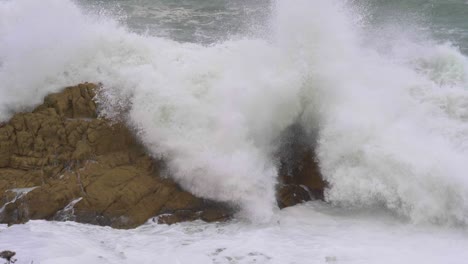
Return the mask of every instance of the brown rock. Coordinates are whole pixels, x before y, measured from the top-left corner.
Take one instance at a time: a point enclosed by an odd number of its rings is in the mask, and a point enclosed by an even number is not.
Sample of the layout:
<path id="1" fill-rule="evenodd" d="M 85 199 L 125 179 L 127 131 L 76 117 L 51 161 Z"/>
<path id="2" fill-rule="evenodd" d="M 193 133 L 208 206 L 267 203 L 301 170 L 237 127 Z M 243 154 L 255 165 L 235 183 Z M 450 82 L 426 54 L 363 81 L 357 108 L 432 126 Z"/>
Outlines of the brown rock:
<path id="1" fill-rule="evenodd" d="M 97 118 L 96 109 L 96 104 L 92 99 L 94 98 L 95 94 L 96 85 L 89 83 L 81 84 L 77 86 L 64 88 L 66 89 L 62 93 L 52 94 L 46 97 L 43 104 L 37 109 L 48 108 L 53 108 L 61 116 L 69 118 Z"/>
<path id="2" fill-rule="evenodd" d="M 152 217 L 157 216 L 157 222 L 170 224 L 181 221 L 188 221 L 199 219 L 210 222 L 228 220 L 233 210 L 225 205 L 199 198 L 183 190 L 172 180 L 162 177 L 160 173 L 165 163 L 152 159 L 124 125 L 97 118 L 96 105 L 93 98 L 98 87 L 93 84 L 88 83 L 65 88 L 63 92 L 47 96 L 42 104 L 31 113 L 16 113 L 9 122 L 0 124 L 0 209 L 0 223 L 12 224 L 25 222 L 32 219 L 74 220 L 80 222 L 111 226 L 118 228 L 131 228 L 142 224 Z M 325 184 L 322 180 L 313 150 L 298 139 L 298 128 L 293 126 L 285 136 L 288 143 L 283 147 L 279 156 L 281 163 L 279 172 L 278 203 L 280 207 L 290 206 L 312 198 L 322 198 Z"/>
<path id="3" fill-rule="evenodd" d="M 225 207 L 226 206 L 222 206 L 220 207 L 207 208 L 201 212 L 200 219 L 206 222 L 218 222 L 225 221 L 231 218 L 232 213 L 230 209 Z"/>
<path id="4" fill-rule="evenodd" d="M 171 225 L 180 222 L 189 221 L 193 221 L 199 219 L 199 213 L 186 210 L 182 210 L 174 213 L 161 215 L 155 219 L 159 224 L 166 224 Z"/>
<path id="5" fill-rule="evenodd" d="M 279 156 L 281 165 L 279 171 L 279 179 L 277 195 L 278 206 L 281 208 L 290 206 L 313 199 L 324 199 L 324 190 L 328 184 L 323 179 L 320 170 L 314 151 L 310 143 L 305 140 L 308 138 L 302 128 L 298 125 L 292 125 L 285 133 L 283 139 L 283 145 L 279 152 Z"/>
<path id="6" fill-rule="evenodd" d="M 161 224 L 167 224 L 169 225 L 185 221 L 191 221 L 200 219 L 206 222 L 219 222 L 229 220 L 232 216 L 232 209 L 223 205 L 210 203 L 210 206 L 206 206 L 197 211 L 192 209 L 179 209 L 170 213 L 163 214 L 152 220 L 159 222 L 157 223 Z"/>
<path id="7" fill-rule="evenodd" d="M 142 224 L 155 215 L 169 213 L 179 216 L 174 221 L 181 221 L 199 219 L 201 215 L 208 220 L 217 218 L 216 210 L 221 212 L 221 208 L 182 190 L 177 184 L 160 176 L 160 162 L 151 159 L 126 127 L 121 124 L 114 124 L 97 118 L 96 106 L 93 100 L 97 86 L 89 83 L 66 88 L 63 92 L 47 96 L 42 104 L 31 113 L 19 113 L 14 115 L 11 120 L 0 127 L 0 209 L 0 222 L 10 224 L 26 222 L 30 219 L 74 220 L 80 222 L 111 226 L 119 228 L 131 228 Z M 228 215 L 224 208 L 222 216 Z M 21 188 L 37 187 L 33 189 L 21 189 Z M 184 218 L 184 214 L 192 216 Z"/>
<path id="8" fill-rule="evenodd" d="M 306 201 L 310 201 L 312 197 L 307 189 L 307 187 L 298 185 L 296 184 L 285 184 L 287 185 L 282 185 L 278 188 L 277 195 L 278 206 L 282 209 L 283 208 L 295 205 Z"/>

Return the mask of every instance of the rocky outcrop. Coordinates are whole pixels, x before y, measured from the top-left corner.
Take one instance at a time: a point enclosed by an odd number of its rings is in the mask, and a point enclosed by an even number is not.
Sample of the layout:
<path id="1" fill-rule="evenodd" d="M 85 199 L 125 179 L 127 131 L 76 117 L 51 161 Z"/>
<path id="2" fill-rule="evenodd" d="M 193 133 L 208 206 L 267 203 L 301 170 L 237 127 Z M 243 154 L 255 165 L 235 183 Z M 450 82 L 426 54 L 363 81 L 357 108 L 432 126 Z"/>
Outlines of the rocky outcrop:
<path id="1" fill-rule="evenodd" d="M 97 106 L 93 100 L 97 86 L 88 82 L 77 86 L 65 88 L 62 92 L 47 96 L 42 104 L 30 113 L 16 113 L 8 123 L 0 124 L 0 222 L 9 224 L 22 223 L 31 219 L 68 220 L 122 228 L 131 228 L 142 224 L 152 218 L 160 223 L 171 223 L 200 219 L 206 221 L 220 221 L 229 218 L 232 212 L 228 206 L 199 198 L 183 190 L 165 175 L 164 162 L 150 158 L 131 132 L 122 124 L 114 124 L 97 116 Z M 295 143 L 287 148 L 294 149 L 282 157 L 278 189 L 278 203 L 281 208 L 322 196 L 324 186 L 312 151 Z"/>
<path id="2" fill-rule="evenodd" d="M 324 198 L 324 189 L 328 186 L 322 178 L 316 157 L 310 143 L 305 141 L 308 138 L 300 125 L 295 124 L 286 130 L 281 140 L 283 141 L 278 155 L 280 160 L 280 165 L 278 179 L 277 197 L 278 205 L 281 208 L 292 206 L 302 202 L 307 201 Z"/>
<path id="3" fill-rule="evenodd" d="M 176 184 L 162 175 L 164 171 L 162 162 L 152 160 L 126 127 L 120 124 L 114 124 L 97 118 L 96 106 L 92 99 L 95 95 L 96 86 L 92 84 L 83 84 L 66 88 L 63 92 L 47 96 L 42 104 L 31 113 L 19 113 L 13 116 L 9 122 L 0 127 L 0 221 L 5 224 L 21 223 L 31 219 L 74 220 L 80 222 L 104 225 L 120 228 L 129 228 L 139 226 L 153 216 L 163 214 L 158 221 L 170 223 L 185 220 L 202 219 L 206 221 L 216 221 L 229 217 L 229 210 L 224 206 L 198 198 L 183 190 Z"/>

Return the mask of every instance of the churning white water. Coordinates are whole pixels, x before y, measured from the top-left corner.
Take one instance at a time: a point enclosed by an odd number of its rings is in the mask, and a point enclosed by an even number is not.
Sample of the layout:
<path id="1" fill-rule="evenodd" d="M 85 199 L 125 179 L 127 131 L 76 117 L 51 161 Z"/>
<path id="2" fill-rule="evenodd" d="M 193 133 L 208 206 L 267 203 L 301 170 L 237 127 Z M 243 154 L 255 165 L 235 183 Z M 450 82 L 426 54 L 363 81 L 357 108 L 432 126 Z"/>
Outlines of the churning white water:
<path id="1" fill-rule="evenodd" d="M 292 208 L 288 208 L 278 213 L 276 222 L 260 225 L 247 225 L 241 222 L 210 224 L 199 222 L 180 224 L 169 226 L 150 223 L 133 230 L 119 230 L 67 222 L 63 223 L 55 222 L 35 221 L 7 228 L 0 227 L 0 248 L 16 248 L 18 264 L 41 263 L 45 264 L 120 263 L 160 264 L 171 263 L 191 264 L 196 263 L 243 263 L 308 264 L 345 263 L 414 264 L 418 263 L 433 264 L 447 263 L 456 264 L 466 264 L 468 241 L 466 232 L 453 229 L 442 229 L 432 226 L 417 226 L 404 225 L 394 218 L 380 211 L 355 211 L 337 210 L 319 203 L 312 203 Z"/>
<path id="2" fill-rule="evenodd" d="M 228 232 L 213 225 L 186 224 L 171 228 L 151 225 L 129 232 L 144 250 L 154 243 L 170 263 L 207 263 L 250 263 L 255 255 L 259 262 L 286 263 L 322 263 L 326 261 L 342 261 L 346 263 L 421 263 L 416 256 L 430 252 L 424 263 L 442 263 L 444 258 L 433 251 L 412 251 L 407 248 L 426 243 L 429 235 L 415 227 L 408 227 L 391 218 L 393 232 L 387 232 L 388 225 L 366 215 L 366 220 L 354 215 L 321 214 L 315 206 L 304 206 L 277 213 L 274 195 L 277 163 L 273 156 L 282 132 L 290 125 L 300 123 L 308 132 L 311 146 L 315 146 L 323 175 L 330 185 L 325 195 L 329 208 L 359 208 L 369 210 L 385 210 L 413 223 L 465 226 L 468 221 L 468 59 L 451 43 L 439 44 L 429 39 L 415 41 L 405 36 L 378 34 L 367 31 L 366 18 L 353 1 L 323 0 L 274 1 L 266 37 L 239 37 L 209 45 L 182 43 L 159 37 L 133 33 L 104 13 L 87 13 L 70 0 L 12 0 L 0 2 L 0 121 L 5 121 L 15 112 L 29 109 L 41 102 L 44 96 L 65 86 L 87 81 L 103 83 L 98 99 L 103 117 L 123 120 L 133 127 L 141 140 L 155 157 L 165 157 L 173 178 L 189 191 L 203 197 L 233 203 L 241 208 L 240 217 L 258 223 L 271 223 L 264 226 L 246 226 L 230 223 Z M 107 253 L 88 252 L 82 245 L 95 238 L 94 231 L 112 240 L 124 232 L 72 224 L 33 222 L 27 225 L 4 230 L 0 234 L 10 243 L 20 243 L 22 249 L 41 243 L 42 235 L 52 235 L 56 239 L 68 232 L 78 240 L 76 255 L 89 262 L 118 263 L 111 258 L 138 258 L 131 244 L 116 245 Z M 446 263 L 463 263 L 461 246 L 468 243 L 463 231 L 447 231 L 435 231 L 434 243 L 427 246 L 459 256 Z M 243 248 L 244 238 L 254 235 L 261 236 L 262 250 L 246 252 L 248 246 L 255 247 L 256 241 Z M 363 247 L 349 248 L 342 236 L 369 238 Z M 403 255 L 387 254 L 382 243 L 387 243 L 413 256 L 409 262 Z M 213 237 L 194 242 L 190 229 L 193 225 L 202 234 Z M 455 247 L 441 247 L 447 236 L 460 241 Z M 171 245 L 180 249 L 181 255 L 167 253 Z M 14 240 L 16 234 L 32 241 L 30 246 L 20 239 Z M 36 259 L 46 259 L 45 253 L 34 251 Z M 201 251 L 203 256 L 193 262 L 186 262 Z M 71 258 L 46 263 L 73 263 Z M 282 243 L 288 252 L 282 254 L 276 243 Z M 223 248 L 229 248 L 229 258 L 223 259 Z M 279 226 L 272 225 L 270 220 L 280 218 Z M 227 241 L 235 232 L 241 232 L 233 241 Z M 374 250 L 373 255 L 365 255 L 361 250 Z M 317 261 L 308 262 L 308 257 L 317 255 Z M 148 259 L 136 263 L 159 263 Z M 162 239 L 174 244 L 161 245 Z M 54 230 L 37 233 L 41 228 Z M 236 259 L 236 249 L 243 258 Z"/>
<path id="3" fill-rule="evenodd" d="M 238 39 L 207 46 L 177 43 L 163 38 L 133 34 L 105 15 L 85 14 L 71 1 L 48 0 L 47 4 L 34 1 L 1 1 L 0 50 L 1 65 L 0 116 L 4 121 L 14 112 L 38 104 L 47 93 L 57 91 L 65 85 L 86 81 L 101 82 L 104 88 L 99 98 L 103 106 L 102 115 L 113 118 L 124 118 L 137 132 L 141 139 L 154 155 L 166 157 L 173 176 L 183 187 L 200 196 L 236 204 L 243 208 L 245 217 L 255 220 L 268 220 L 273 212 L 276 165 L 272 157 L 278 137 L 286 127 L 298 121 L 314 135 L 318 134 L 318 154 L 324 176 L 331 186 L 326 195 L 329 202 L 355 206 L 383 205 L 415 221 L 466 224 L 468 210 L 467 149 L 468 143 L 466 90 L 468 75 L 468 59 L 448 44 L 441 45 L 395 41 L 394 52 L 382 54 L 365 44 L 362 18 L 356 10 L 338 1 L 275 1 L 269 35 L 266 39 Z"/>

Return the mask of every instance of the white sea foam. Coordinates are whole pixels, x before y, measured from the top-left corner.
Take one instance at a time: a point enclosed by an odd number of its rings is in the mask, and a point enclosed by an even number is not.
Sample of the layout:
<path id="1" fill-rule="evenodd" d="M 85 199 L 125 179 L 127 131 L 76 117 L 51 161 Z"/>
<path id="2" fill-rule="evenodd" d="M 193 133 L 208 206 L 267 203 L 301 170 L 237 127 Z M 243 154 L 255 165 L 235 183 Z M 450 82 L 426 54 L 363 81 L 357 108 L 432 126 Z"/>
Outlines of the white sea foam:
<path id="1" fill-rule="evenodd" d="M 406 225 L 382 212 L 376 211 L 337 210 L 318 203 L 311 203 L 279 211 L 277 217 L 278 221 L 267 224 L 246 225 L 242 222 L 215 223 L 209 224 L 201 222 L 178 224 L 170 226 L 151 223 L 132 230 L 121 230 L 69 222 L 32 221 L 24 225 L 16 225 L 8 228 L 0 225 L 0 248 L 14 250 L 17 254 L 17 264 L 40 263 L 44 264 L 63 263 L 71 264 L 92 263 L 140 263 L 145 264 L 174 263 L 189 264 L 266 263 L 284 264 L 301 263 L 321 264 L 326 263 L 347 263 L 413 264 L 417 263 L 436 264 L 443 263 L 466 264 L 468 241 L 466 232 L 458 230 L 427 226 Z"/>
<path id="2" fill-rule="evenodd" d="M 43 96 L 64 86 L 86 81 L 100 82 L 104 85 L 98 99 L 101 103 L 103 116 L 123 119 L 134 128 L 139 137 L 153 155 L 167 160 L 172 177 L 188 190 L 203 197 L 230 202 L 241 207 L 243 215 L 255 221 L 267 221 L 275 210 L 274 188 L 276 180 L 276 166 L 272 154 L 276 149 L 275 143 L 285 128 L 299 121 L 312 134 L 310 141 L 318 140 L 317 152 L 324 177 L 331 184 L 325 198 L 333 204 L 349 206 L 383 206 L 416 222 L 463 224 L 468 223 L 468 162 L 467 90 L 468 60 L 454 47 L 448 44 L 414 43 L 408 40 L 404 47 L 388 39 L 393 51 L 384 53 L 364 43 L 369 37 L 359 23 L 364 19 L 355 9 L 342 1 L 318 0 L 275 1 L 268 38 L 232 40 L 212 45 L 182 44 L 166 39 L 131 33 L 112 19 L 103 15 L 86 14 L 73 2 L 66 0 L 18 1 L 0 1 L 0 120 L 4 121 L 14 112 L 27 109 L 41 102 Z"/>

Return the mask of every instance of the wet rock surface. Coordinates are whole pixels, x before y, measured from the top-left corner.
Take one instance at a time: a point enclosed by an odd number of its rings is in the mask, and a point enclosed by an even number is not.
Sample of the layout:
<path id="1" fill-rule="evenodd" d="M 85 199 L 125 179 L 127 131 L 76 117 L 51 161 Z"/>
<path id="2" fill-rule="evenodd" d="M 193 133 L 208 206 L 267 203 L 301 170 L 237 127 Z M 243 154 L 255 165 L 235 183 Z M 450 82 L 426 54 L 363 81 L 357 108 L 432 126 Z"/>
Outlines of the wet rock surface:
<path id="1" fill-rule="evenodd" d="M 226 205 L 199 198 L 183 190 L 165 174 L 164 162 L 152 159 L 134 137 L 131 131 L 123 125 L 98 118 L 97 111 L 98 107 L 93 100 L 98 87 L 90 82 L 66 88 L 62 92 L 49 95 L 44 99 L 44 103 L 31 112 L 15 114 L 9 121 L 0 125 L 0 222 L 10 224 L 23 223 L 31 219 L 66 220 L 123 228 L 132 228 L 140 225 L 151 219 L 160 223 L 170 224 L 199 219 L 206 221 L 223 221 L 231 217 L 233 210 Z M 296 142 L 288 147 L 294 150 L 288 154 L 289 160 L 282 159 L 278 188 L 278 205 L 282 208 L 315 198 L 322 198 L 325 185 L 320 176 L 319 170 L 312 151 Z"/>
<path id="2" fill-rule="evenodd" d="M 178 221 L 199 219 L 215 221 L 225 219 L 229 215 L 203 217 L 220 211 L 230 211 L 221 205 L 211 206 L 212 203 L 184 191 L 175 183 L 161 174 L 164 172 L 162 162 L 151 159 L 126 127 L 120 124 L 112 124 L 108 121 L 97 118 L 96 105 L 93 101 L 96 85 L 92 84 L 82 84 L 77 86 L 66 88 L 63 92 L 47 96 L 42 104 L 31 113 L 18 113 L 0 128 L 0 222 L 9 224 L 22 223 L 32 219 L 67 220 L 123 228 L 135 227 L 144 223 L 150 218 L 158 214 L 175 215 L 185 214 Z"/>
<path id="3" fill-rule="evenodd" d="M 280 208 L 291 206 L 307 201 L 319 199 L 324 200 L 324 191 L 328 184 L 323 179 L 320 170 L 318 161 L 315 156 L 314 150 L 311 146 L 310 142 L 305 141 L 308 137 L 300 126 L 296 124 L 287 129 L 282 138 L 282 145 L 279 151 L 280 166 L 278 174 L 277 201 Z"/>

